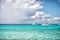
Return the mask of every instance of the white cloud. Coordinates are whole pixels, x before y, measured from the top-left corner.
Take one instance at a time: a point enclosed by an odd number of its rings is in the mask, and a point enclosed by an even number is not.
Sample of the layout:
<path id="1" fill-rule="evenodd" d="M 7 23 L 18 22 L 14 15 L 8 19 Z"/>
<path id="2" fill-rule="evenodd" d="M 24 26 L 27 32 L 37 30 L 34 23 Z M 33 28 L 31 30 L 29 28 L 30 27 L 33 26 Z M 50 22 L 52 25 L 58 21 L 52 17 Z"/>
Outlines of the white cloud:
<path id="1" fill-rule="evenodd" d="M 32 16 L 32 18 L 43 18 L 52 17 L 50 15 L 42 11 L 36 11 L 35 15 Z"/>
<path id="2" fill-rule="evenodd" d="M 60 17 L 53 17 L 52 20 L 53 22 L 52 23 L 56 24 L 60 24 Z"/>
<path id="3" fill-rule="evenodd" d="M 55 17 L 52 19 L 56 20 L 60 19 L 60 17 Z"/>
<path id="4" fill-rule="evenodd" d="M 33 15 L 36 11 L 37 10 L 40 8 L 40 3 L 35 0 L 0 0 L 1 2 L 0 3 L 1 7 L 1 11 L 0 15 L 1 13 L 0 17 L 1 21 L 0 19 L 0 24 L 3 23 L 1 24 L 5 24 L 18 23 L 24 23 L 22 22 L 23 18 L 23 17 L 31 15 Z M 42 7 L 41 6 L 41 8 L 42 8 Z"/>
<path id="5" fill-rule="evenodd" d="M 1 2 L 0 1 L 1 8 L 0 13 L 1 11 L 0 16 L 0 24 L 20 24 L 24 23 L 25 25 L 27 23 L 38 22 L 39 24 L 40 20 L 42 20 L 43 23 L 46 19 L 45 19 L 46 17 L 49 22 L 52 20 L 48 18 L 51 17 L 50 15 L 42 11 L 37 11 L 38 9 L 42 9 L 43 7 L 43 6 L 39 4 L 43 3 L 35 0 L 0 0 Z M 42 19 L 40 19 L 41 17 Z M 37 19 L 36 20 L 36 18 L 37 18 Z"/>

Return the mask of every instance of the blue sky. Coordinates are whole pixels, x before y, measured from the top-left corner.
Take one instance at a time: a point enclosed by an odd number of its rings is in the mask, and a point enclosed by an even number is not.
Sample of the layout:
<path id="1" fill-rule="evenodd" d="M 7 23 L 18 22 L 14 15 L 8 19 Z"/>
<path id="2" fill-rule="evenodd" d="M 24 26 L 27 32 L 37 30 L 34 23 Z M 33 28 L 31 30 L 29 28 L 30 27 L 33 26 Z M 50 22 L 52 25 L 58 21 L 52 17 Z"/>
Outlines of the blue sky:
<path id="1" fill-rule="evenodd" d="M 60 2 L 57 1 L 59 0 L 46 0 L 43 5 L 44 6 L 43 11 L 47 12 L 49 14 L 54 17 L 60 17 Z"/>
<path id="2" fill-rule="evenodd" d="M 48 17 L 49 16 L 56 17 L 60 17 L 60 0 L 44 0 L 43 3 L 43 4 L 41 4 L 42 2 L 39 0 L 38 1 L 34 0 L 0 0 L 0 6 L 1 4 L 0 11 L 0 24 L 15 24 L 19 23 L 17 24 L 24 23 L 32 23 L 34 20 L 31 19 L 33 19 L 37 17 Z M 37 21 L 40 22 L 40 19 L 39 21 L 36 19 L 35 19 L 35 23 Z M 40 2 L 39 3 L 39 1 L 40 1 Z M 40 12 L 40 10 L 41 10 L 41 11 Z M 43 16 L 41 16 L 41 15 L 42 15 Z"/>

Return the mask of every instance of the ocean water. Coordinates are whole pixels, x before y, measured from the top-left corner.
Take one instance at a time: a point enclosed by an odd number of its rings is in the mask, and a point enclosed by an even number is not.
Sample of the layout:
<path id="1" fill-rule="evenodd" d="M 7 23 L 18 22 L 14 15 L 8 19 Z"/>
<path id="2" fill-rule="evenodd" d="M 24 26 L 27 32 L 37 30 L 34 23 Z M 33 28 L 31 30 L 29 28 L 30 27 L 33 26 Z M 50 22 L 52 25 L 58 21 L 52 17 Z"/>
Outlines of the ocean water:
<path id="1" fill-rule="evenodd" d="M 8 24 L 4 25 L 6 24 L 1 24 L 0 27 L 0 40 L 60 40 L 60 25 L 54 24 L 46 26 L 40 25 L 41 24 L 37 25 L 25 24 L 14 24 L 16 25 L 10 24 L 11 25 Z"/>

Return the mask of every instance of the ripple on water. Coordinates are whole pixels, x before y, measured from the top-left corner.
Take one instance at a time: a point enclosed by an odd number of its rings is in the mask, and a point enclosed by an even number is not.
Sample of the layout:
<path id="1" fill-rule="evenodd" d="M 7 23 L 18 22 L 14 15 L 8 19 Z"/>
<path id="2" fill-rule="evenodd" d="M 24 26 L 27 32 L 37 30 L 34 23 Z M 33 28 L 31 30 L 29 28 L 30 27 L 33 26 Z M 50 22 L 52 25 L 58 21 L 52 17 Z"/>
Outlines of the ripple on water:
<path id="1" fill-rule="evenodd" d="M 21 31 L 23 30 L 17 31 L 19 30 L 15 31 L 11 31 L 13 30 L 7 31 L 1 31 L 0 29 L 0 39 L 12 39 L 19 40 L 17 39 L 22 40 L 60 40 L 60 30 L 56 29 L 50 30 L 52 29 L 43 29 L 45 30 L 41 29 L 39 30 L 29 30 Z"/>

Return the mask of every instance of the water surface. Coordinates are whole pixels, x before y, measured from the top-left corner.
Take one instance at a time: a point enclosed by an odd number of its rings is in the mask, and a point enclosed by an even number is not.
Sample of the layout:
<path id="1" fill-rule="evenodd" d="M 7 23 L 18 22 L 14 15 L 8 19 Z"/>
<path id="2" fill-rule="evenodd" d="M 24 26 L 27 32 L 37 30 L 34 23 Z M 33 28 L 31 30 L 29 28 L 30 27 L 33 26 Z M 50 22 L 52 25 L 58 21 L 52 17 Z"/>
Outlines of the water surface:
<path id="1" fill-rule="evenodd" d="M 23 24 L 19 24 L 13 25 L 12 24 L 10 25 L 6 24 L 8 25 L 0 25 L 0 39 L 3 40 L 60 40 L 60 25 L 53 24 L 53 25 L 44 26 L 40 25 L 36 25 L 26 24 L 27 25 Z"/>

